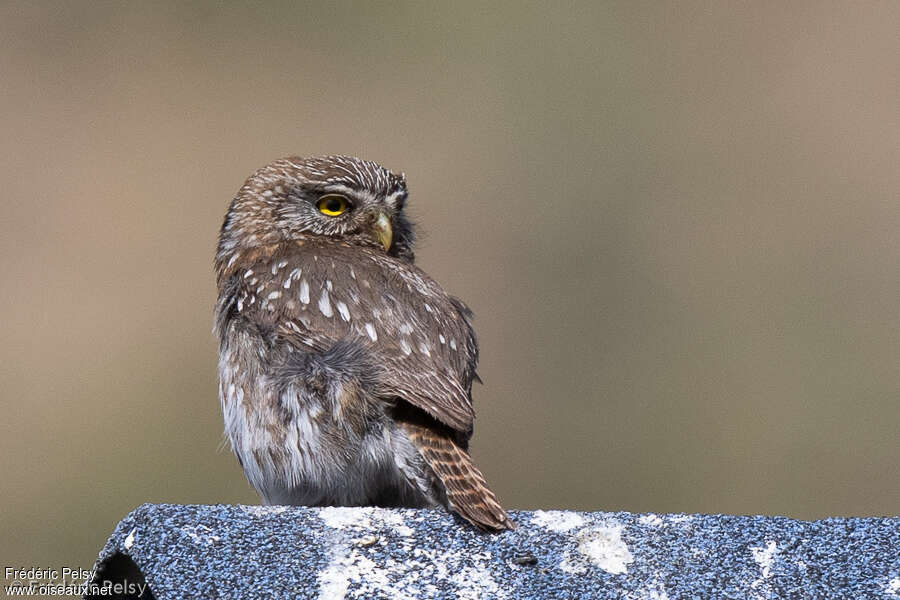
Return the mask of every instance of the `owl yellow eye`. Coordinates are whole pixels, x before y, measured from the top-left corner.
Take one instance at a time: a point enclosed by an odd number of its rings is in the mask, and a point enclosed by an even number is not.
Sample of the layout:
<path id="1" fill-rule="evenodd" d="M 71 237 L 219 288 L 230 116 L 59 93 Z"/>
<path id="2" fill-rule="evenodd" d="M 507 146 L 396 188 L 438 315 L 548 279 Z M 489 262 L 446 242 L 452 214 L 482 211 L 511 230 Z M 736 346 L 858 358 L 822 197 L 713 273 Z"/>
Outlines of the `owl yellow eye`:
<path id="1" fill-rule="evenodd" d="M 338 216 L 347 211 L 350 207 L 348 200 L 344 196 L 337 194 L 328 194 L 321 197 L 317 203 L 317 207 L 320 212 L 328 216 Z"/>

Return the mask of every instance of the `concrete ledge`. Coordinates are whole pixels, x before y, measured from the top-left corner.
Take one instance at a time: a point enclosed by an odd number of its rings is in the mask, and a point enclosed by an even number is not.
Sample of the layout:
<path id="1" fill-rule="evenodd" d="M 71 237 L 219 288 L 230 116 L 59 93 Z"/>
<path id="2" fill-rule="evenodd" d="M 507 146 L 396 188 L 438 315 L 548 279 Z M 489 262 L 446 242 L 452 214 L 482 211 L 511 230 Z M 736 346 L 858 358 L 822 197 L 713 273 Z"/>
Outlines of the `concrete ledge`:
<path id="1" fill-rule="evenodd" d="M 445 512 L 411 509 L 148 505 L 139 507 L 119 523 L 100 555 L 95 582 L 145 579 L 155 599 L 208 598 L 389 598 L 626 599 L 643 600 L 710 599 L 900 599 L 900 518 L 836 518 L 810 522 L 777 517 L 750 517 L 719 515 L 667 515 L 554 511 L 512 512 L 518 530 L 497 535 L 481 534 Z"/>

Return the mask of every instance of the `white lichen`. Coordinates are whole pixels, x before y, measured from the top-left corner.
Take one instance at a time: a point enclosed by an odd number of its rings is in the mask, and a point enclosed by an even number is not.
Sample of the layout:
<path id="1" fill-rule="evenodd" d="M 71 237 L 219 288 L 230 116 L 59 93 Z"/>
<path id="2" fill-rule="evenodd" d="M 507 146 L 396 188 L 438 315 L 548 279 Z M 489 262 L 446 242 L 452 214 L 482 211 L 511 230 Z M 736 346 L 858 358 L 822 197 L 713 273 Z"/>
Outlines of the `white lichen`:
<path id="1" fill-rule="evenodd" d="M 456 598 L 463 600 L 479 600 L 483 598 L 507 598 L 506 594 L 494 579 L 488 569 L 484 567 L 477 566 L 463 569 L 451 577 L 451 581 L 457 585 L 456 594 Z"/>
<path id="2" fill-rule="evenodd" d="M 532 523 L 557 533 L 564 533 L 584 525 L 584 519 L 577 513 L 566 511 L 545 511 L 539 510 L 534 512 Z"/>
<path id="3" fill-rule="evenodd" d="M 407 526 L 402 515 L 393 510 L 375 507 L 323 507 L 317 510 L 319 515 L 325 525 L 334 529 L 342 530 L 350 528 L 358 530 L 371 530 L 381 528 L 388 528 L 396 534 L 407 537 L 413 534 L 413 529 Z"/>
<path id="4" fill-rule="evenodd" d="M 627 565 L 633 562 L 634 558 L 621 536 L 624 526 L 615 522 L 610 522 L 601 526 L 585 529 L 579 532 L 577 536 L 579 540 L 578 551 L 593 564 L 612 574 L 622 574 L 627 572 Z"/>
<path id="5" fill-rule="evenodd" d="M 677 524 L 685 525 L 690 524 L 693 520 L 693 516 L 684 514 L 675 514 L 667 516 L 667 520 L 672 523 Z"/>
<path id="6" fill-rule="evenodd" d="M 765 547 L 751 547 L 750 549 L 754 560 L 761 568 L 761 574 L 763 579 L 768 579 L 771 573 L 771 569 L 774 563 L 774 559 L 778 549 L 776 541 L 767 540 Z"/>
<path id="7" fill-rule="evenodd" d="M 221 541 L 221 538 L 215 534 L 213 529 L 201 524 L 196 526 L 184 526 L 180 528 L 180 531 L 188 536 L 194 543 L 198 544 L 209 545 Z"/>
<path id="8" fill-rule="evenodd" d="M 885 590 L 887 594 L 895 597 L 900 598 L 900 577 L 895 577 L 888 582 Z"/>
<path id="9" fill-rule="evenodd" d="M 249 515 L 257 517 L 264 517 L 283 513 L 287 510 L 287 506 L 269 506 L 247 505 L 239 506 L 243 512 Z"/>
<path id="10" fill-rule="evenodd" d="M 336 529 L 344 529 L 350 527 L 371 528 L 371 521 L 368 514 L 369 510 L 365 507 L 324 507 L 318 510 L 319 516 L 326 526 Z"/>
<path id="11" fill-rule="evenodd" d="M 658 580 L 653 580 L 647 587 L 640 591 L 639 595 L 628 595 L 629 599 L 634 598 L 634 600 L 670 600 L 664 585 Z"/>
<path id="12" fill-rule="evenodd" d="M 404 600 L 442 595 L 450 591 L 455 598 L 474 600 L 481 598 L 506 598 L 507 594 L 494 579 L 490 572 L 491 553 L 473 553 L 466 551 L 441 551 L 410 547 L 409 557 L 402 561 L 388 559 L 383 561 L 370 558 L 366 547 L 351 547 L 346 544 L 338 544 L 333 547 L 331 561 L 317 576 L 320 600 L 334 600 L 380 598 L 388 598 Z"/>
<path id="13" fill-rule="evenodd" d="M 759 565 L 761 576 L 752 582 L 750 588 L 760 593 L 756 596 L 760 600 L 771 597 L 773 591 L 768 580 L 778 552 L 778 547 L 776 542 L 771 540 L 766 540 L 766 547 L 750 547 L 751 554 L 755 562 Z"/>
<path id="14" fill-rule="evenodd" d="M 608 521 L 599 525 L 581 528 L 577 533 L 568 535 L 576 545 L 574 550 L 566 550 L 558 566 L 563 572 L 571 574 L 584 574 L 593 566 L 598 567 L 611 574 L 620 574 L 627 573 L 627 566 L 635 559 L 622 538 L 624 526 L 616 521 Z M 562 511 L 537 511 L 532 522 L 559 533 L 566 533 L 584 523 L 583 518 L 576 514 Z"/>
<path id="15" fill-rule="evenodd" d="M 642 515 L 638 518 L 638 522 L 643 525 L 650 527 L 657 527 L 663 525 L 663 519 L 655 514 L 646 514 Z"/>

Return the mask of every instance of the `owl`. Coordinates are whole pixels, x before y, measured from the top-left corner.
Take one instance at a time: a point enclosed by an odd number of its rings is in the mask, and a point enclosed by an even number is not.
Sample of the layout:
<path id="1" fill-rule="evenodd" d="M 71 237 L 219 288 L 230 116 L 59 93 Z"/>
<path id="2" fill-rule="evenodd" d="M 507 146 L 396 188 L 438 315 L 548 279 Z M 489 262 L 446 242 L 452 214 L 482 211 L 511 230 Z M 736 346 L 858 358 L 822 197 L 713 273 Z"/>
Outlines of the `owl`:
<path id="1" fill-rule="evenodd" d="M 414 230 L 404 211 L 408 195 L 405 179 L 372 162 L 345 156 L 279 159 L 253 173 L 232 200 L 220 232 L 215 262 L 218 291 L 214 328 L 219 342 L 219 393 L 227 438 L 246 476 L 265 504 L 413 507 L 446 507 L 484 531 L 498 531 L 514 527 L 467 452 L 474 419 L 471 392 L 479 352 L 467 308 L 414 264 Z"/>

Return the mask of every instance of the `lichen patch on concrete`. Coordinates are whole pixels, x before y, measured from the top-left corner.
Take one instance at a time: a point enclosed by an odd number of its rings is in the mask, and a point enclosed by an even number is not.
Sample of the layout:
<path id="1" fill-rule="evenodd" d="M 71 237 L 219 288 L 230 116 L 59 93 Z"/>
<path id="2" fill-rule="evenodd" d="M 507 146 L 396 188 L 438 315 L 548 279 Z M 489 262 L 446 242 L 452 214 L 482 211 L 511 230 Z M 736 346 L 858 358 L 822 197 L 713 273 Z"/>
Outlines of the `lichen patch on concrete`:
<path id="1" fill-rule="evenodd" d="M 532 523 L 556 533 L 564 533 L 584 525 L 584 520 L 578 513 L 567 511 L 546 511 L 538 510 L 533 513 Z"/>
<path id="2" fill-rule="evenodd" d="M 596 526 L 583 528 L 574 534 L 575 549 L 566 550 L 558 566 L 564 572 L 570 574 L 582 574 L 588 572 L 591 567 L 597 567 L 611 574 L 627 574 L 628 566 L 635 558 L 622 538 L 623 525 L 615 521 L 608 521 Z"/>
<path id="3" fill-rule="evenodd" d="M 136 528 L 133 528 L 128 534 L 123 544 L 126 550 L 130 549 L 133 545 L 135 540 Z"/>
<path id="4" fill-rule="evenodd" d="M 319 512 L 319 516 L 325 525 L 332 528 L 341 530 L 351 527 L 366 529 L 371 527 L 370 513 L 372 509 L 361 507 L 323 507 Z"/>
<path id="5" fill-rule="evenodd" d="M 507 598 L 506 594 L 493 578 L 489 570 L 481 565 L 464 569 L 450 579 L 457 587 L 457 599 L 462 600 L 479 600 L 483 598 L 495 598 L 499 600 Z"/>
<path id="6" fill-rule="evenodd" d="M 889 581 L 885 591 L 888 594 L 900 598 L 900 577 L 895 577 Z"/>
<path id="7" fill-rule="evenodd" d="M 343 600 L 348 597 L 351 584 L 355 584 L 351 598 L 389 597 L 401 600 L 412 600 L 412 597 L 393 585 L 384 569 L 378 567 L 375 562 L 354 549 L 349 555 L 336 557 L 327 568 L 319 574 L 319 600 Z"/>
<path id="8" fill-rule="evenodd" d="M 492 557 L 490 553 L 469 553 L 457 550 L 440 551 L 414 548 L 409 559 L 402 562 L 391 560 L 378 563 L 368 555 L 365 548 L 350 548 L 340 545 L 333 549 L 331 562 L 318 574 L 319 600 L 334 600 L 380 598 L 388 598 L 404 600 L 431 596 L 430 589 L 436 587 L 444 591 L 452 590 L 455 598 L 463 600 L 477 600 L 481 598 L 496 598 L 501 600 L 507 597 L 506 592 L 494 579 L 489 568 Z"/>
<path id="9" fill-rule="evenodd" d="M 578 551 L 593 564 L 612 574 L 621 574 L 627 572 L 627 565 L 635 560 L 627 545 L 622 539 L 623 526 L 615 521 L 602 526 L 584 529 L 578 533 Z"/>
<path id="10" fill-rule="evenodd" d="M 650 527 L 657 527 L 663 525 L 664 521 L 661 517 L 655 514 L 645 514 L 638 517 L 638 522 L 643 525 Z"/>
<path id="11" fill-rule="evenodd" d="M 375 527 L 381 527 L 389 529 L 401 536 L 411 536 L 415 530 L 407 524 L 402 515 L 394 511 L 377 507 L 322 507 L 319 511 L 319 515 L 325 525 L 333 529 L 340 530 L 352 529 L 357 530 L 369 530 Z"/>
<path id="12" fill-rule="evenodd" d="M 282 513 L 289 507 L 283 506 L 270 506 L 248 505 L 241 505 L 240 508 L 246 514 L 257 517 L 265 517 Z"/>
<path id="13" fill-rule="evenodd" d="M 771 575 L 771 571 L 775 562 L 775 558 L 778 553 L 778 546 L 776 542 L 772 540 L 766 540 L 766 546 L 753 546 L 749 548 L 753 559 L 760 568 L 760 576 L 751 583 L 751 589 L 760 593 L 757 597 L 761 599 L 771 596 L 771 586 L 768 581 Z"/>
<path id="14" fill-rule="evenodd" d="M 670 600 L 670 599 L 663 585 L 659 582 L 655 582 L 645 590 L 641 597 L 641 600 Z"/>
<path id="15" fill-rule="evenodd" d="M 189 526 L 185 525 L 180 528 L 181 532 L 189 537 L 194 543 L 201 544 L 211 544 L 221 541 L 221 537 L 216 534 L 214 530 L 202 524 L 194 526 Z"/>
<path id="16" fill-rule="evenodd" d="M 750 547 L 753 558 L 760 567 L 762 576 L 765 580 L 769 578 L 774 561 L 775 556 L 779 550 L 775 541 L 767 540 L 765 547 Z"/>

